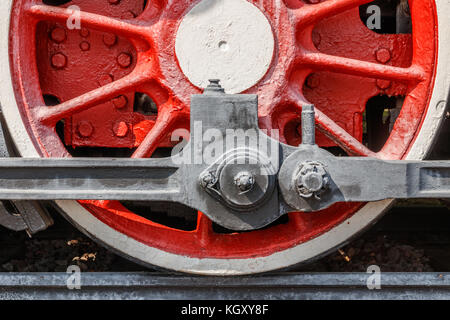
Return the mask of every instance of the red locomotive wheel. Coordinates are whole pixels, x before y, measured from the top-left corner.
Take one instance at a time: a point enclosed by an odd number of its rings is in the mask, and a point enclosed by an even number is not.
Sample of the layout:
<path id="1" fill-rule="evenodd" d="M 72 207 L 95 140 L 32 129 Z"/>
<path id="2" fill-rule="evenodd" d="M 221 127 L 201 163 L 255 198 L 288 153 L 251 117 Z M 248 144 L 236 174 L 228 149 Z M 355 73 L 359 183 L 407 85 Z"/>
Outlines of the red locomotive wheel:
<path id="1" fill-rule="evenodd" d="M 447 1 L 408 0 L 412 26 L 411 34 L 381 34 L 371 31 L 361 20 L 359 7 L 371 2 L 367 0 L 332 0 L 312 1 L 290 0 L 176 0 L 127 0 L 107 1 L 71 0 L 1 0 L 0 9 L 11 24 L 1 26 L 2 45 L 0 52 L 3 81 L 0 85 L 1 104 L 12 141 L 22 157 L 127 156 L 138 158 L 157 156 L 174 145 L 170 135 L 177 129 L 189 127 L 189 103 L 191 94 L 200 94 L 208 78 L 220 78 L 227 92 L 258 94 L 260 102 L 260 126 L 264 129 L 279 129 L 281 141 L 293 145 L 300 143 L 299 128 L 302 104 L 314 103 L 317 107 L 318 144 L 340 154 L 378 157 L 384 159 L 423 159 L 436 136 L 447 97 L 450 48 L 448 17 L 450 5 Z M 141 263 L 189 273 L 227 275 L 258 273 L 283 268 L 318 257 L 342 244 L 377 220 L 391 202 L 338 204 L 322 212 L 291 214 L 263 230 L 240 233 L 214 226 L 203 214 L 164 204 L 141 204 L 112 201 L 56 201 L 64 215 L 84 232 L 112 249 Z M 392 109 L 382 108 L 378 115 L 384 120 L 377 125 L 371 120 L 377 112 L 369 103 L 374 99 L 396 100 Z M 369 140 L 380 140 L 390 123 L 391 127 L 382 143 L 374 144 Z"/>

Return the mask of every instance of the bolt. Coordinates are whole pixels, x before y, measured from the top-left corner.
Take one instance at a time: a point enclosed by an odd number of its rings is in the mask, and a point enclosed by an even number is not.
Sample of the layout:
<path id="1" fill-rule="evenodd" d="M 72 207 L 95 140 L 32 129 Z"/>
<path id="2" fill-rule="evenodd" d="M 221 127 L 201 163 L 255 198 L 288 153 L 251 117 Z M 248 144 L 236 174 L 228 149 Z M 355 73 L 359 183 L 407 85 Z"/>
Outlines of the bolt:
<path id="1" fill-rule="evenodd" d="M 384 90 L 390 87 L 391 85 L 391 81 L 387 80 L 385 80 L 377 79 L 376 82 L 377 87 L 380 89 Z"/>
<path id="2" fill-rule="evenodd" d="M 205 92 L 206 93 L 223 93 L 225 92 L 223 88 L 221 87 L 219 79 L 210 79 L 209 81 L 209 85 L 206 87 Z"/>
<path id="3" fill-rule="evenodd" d="M 301 165 L 300 170 L 295 179 L 296 183 L 297 191 L 300 196 L 304 198 L 311 198 L 313 195 L 316 199 L 320 199 L 320 195 L 328 188 L 329 184 L 329 178 L 324 166 L 322 164 L 315 162 L 306 162 Z"/>
<path id="4" fill-rule="evenodd" d="M 90 50 L 90 43 L 86 41 L 84 41 L 80 43 L 80 48 L 82 51 L 86 51 Z"/>
<path id="5" fill-rule="evenodd" d="M 389 50 L 384 48 L 376 51 L 376 57 L 377 61 L 384 64 L 388 62 L 391 58 L 391 54 Z"/>
<path id="6" fill-rule="evenodd" d="M 119 137 L 125 137 L 127 134 L 129 130 L 127 123 L 120 121 L 121 122 L 116 122 L 113 127 L 113 131 L 116 136 Z"/>
<path id="7" fill-rule="evenodd" d="M 205 188 L 210 188 L 216 184 L 217 180 L 217 179 L 214 173 L 212 172 L 206 172 L 201 175 L 199 179 L 199 182 L 202 188 L 207 189 Z"/>
<path id="8" fill-rule="evenodd" d="M 126 96 L 122 95 L 120 95 L 112 100 L 114 105 L 117 109 L 122 109 L 126 107 L 128 103 L 128 100 Z"/>
<path id="9" fill-rule="evenodd" d="M 77 130 L 80 136 L 86 138 L 90 137 L 93 133 L 94 129 L 92 125 L 89 121 L 80 121 L 77 126 Z"/>
<path id="10" fill-rule="evenodd" d="M 87 37 L 90 35 L 90 31 L 88 29 L 84 28 L 83 27 L 80 31 L 80 34 L 81 36 L 86 38 Z"/>
<path id="11" fill-rule="evenodd" d="M 255 178 L 253 174 L 249 172 L 245 171 L 238 173 L 234 178 L 234 182 L 237 187 L 241 193 L 246 193 L 250 191 L 254 187 L 255 183 Z"/>
<path id="12" fill-rule="evenodd" d="M 117 61 L 120 67 L 124 68 L 128 68 L 132 63 L 132 58 L 130 54 L 126 53 L 122 53 L 117 57 Z"/>
<path id="13" fill-rule="evenodd" d="M 53 29 L 50 35 L 51 39 L 55 42 L 57 43 L 61 43 L 65 41 L 67 37 L 66 35 L 66 31 L 63 28 L 57 27 Z"/>
<path id="14" fill-rule="evenodd" d="M 319 173 L 315 172 L 308 172 L 303 178 L 303 186 L 309 190 L 311 192 L 316 192 L 322 189 L 323 185 L 324 182 L 322 177 Z"/>
<path id="15" fill-rule="evenodd" d="M 67 63 L 67 58 L 64 54 L 60 53 L 55 53 L 51 58 L 51 64 L 54 68 L 59 69 L 66 67 Z"/>
<path id="16" fill-rule="evenodd" d="M 117 36 L 113 34 L 105 34 L 103 37 L 103 41 L 106 46 L 111 47 L 115 45 L 117 41 Z"/>
<path id="17" fill-rule="evenodd" d="M 314 89 L 318 87 L 320 84 L 320 79 L 318 75 L 314 73 L 312 73 L 307 77 L 306 82 L 307 87 L 311 88 L 309 89 Z"/>
<path id="18" fill-rule="evenodd" d="M 98 83 L 100 86 L 104 86 L 108 84 L 113 82 L 114 79 L 112 75 L 108 74 L 103 74 L 98 81 Z"/>

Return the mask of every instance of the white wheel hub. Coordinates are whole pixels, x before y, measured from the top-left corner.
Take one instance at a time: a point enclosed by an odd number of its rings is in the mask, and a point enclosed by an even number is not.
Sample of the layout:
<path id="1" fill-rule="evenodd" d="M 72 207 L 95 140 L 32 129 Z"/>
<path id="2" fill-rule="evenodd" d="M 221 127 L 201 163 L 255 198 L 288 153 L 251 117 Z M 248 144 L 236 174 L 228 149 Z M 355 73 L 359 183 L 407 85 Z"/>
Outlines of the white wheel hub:
<path id="1" fill-rule="evenodd" d="M 195 85 L 204 89 L 208 84 L 208 79 L 220 79 L 222 85 L 227 93 L 239 93 L 255 85 L 266 73 L 270 66 L 273 57 L 275 40 L 270 23 L 262 12 L 252 4 L 245 0 L 203 0 L 190 11 L 183 19 L 179 27 L 176 39 L 176 54 L 182 70 L 189 80 Z"/>

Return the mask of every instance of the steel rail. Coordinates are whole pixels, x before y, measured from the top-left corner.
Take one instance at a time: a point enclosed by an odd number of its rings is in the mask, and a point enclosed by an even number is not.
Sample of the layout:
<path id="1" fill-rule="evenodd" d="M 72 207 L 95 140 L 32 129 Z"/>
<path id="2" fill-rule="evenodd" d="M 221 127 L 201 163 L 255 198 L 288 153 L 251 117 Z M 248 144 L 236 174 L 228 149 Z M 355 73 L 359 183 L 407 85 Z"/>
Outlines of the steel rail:
<path id="1" fill-rule="evenodd" d="M 308 299 L 323 300 L 371 300 L 375 299 L 394 300 L 415 300 L 430 299 L 437 300 L 450 299 L 450 273 L 381 273 L 381 289 L 368 290 L 367 282 L 371 274 L 363 273 L 282 273 L 257 276 L 236 277 L 232 278 L 184 276 L 142 272 L 144 273 L 81 273 L 81 290 L 68 290 L 67 282 L 70 275 L 65 273 L 0 273 L 0 299 L 15 300 L 153 300 L 167 299 L 174 300 L 300 300 Z"/>

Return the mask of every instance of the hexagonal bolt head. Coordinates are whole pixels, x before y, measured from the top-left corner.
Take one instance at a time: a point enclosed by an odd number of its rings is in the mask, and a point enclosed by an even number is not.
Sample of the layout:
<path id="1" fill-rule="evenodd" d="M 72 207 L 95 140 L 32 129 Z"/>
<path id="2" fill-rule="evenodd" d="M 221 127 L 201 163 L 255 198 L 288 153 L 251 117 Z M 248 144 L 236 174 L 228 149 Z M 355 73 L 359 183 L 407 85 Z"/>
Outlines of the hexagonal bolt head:
<path id="1" fill-rule="evenodd" d="M 234 178 L 234 182 L 237 187 L 241 193 L 245 193 L 251 191 L 255 184 L 255 178 L 253 174 L 249 172 L 245 171 L 238 173 Z"/>
<path id="2" fill-rule="evenodd" d="M 131 66 L 132 64 L 133 59 L 131 55 L 128 53 L 123 52 L 118 55 L 117 60 L 118 65 L 123 68 L 127 68 Z"/>
<path id="3" fill-rule="evenodd" d="M 295 178 L 295 183 L 297 191 L 300 196 L 304 198 L 310 198 L 314 196 L 315 198 L 320 200 L 320 195 L 328 189 L 330 180 L 328 174 L 323 165 L 317 162 L 306 162 L 300 165 L 300 169 L 298 173 Z"/>
<path id="4" fill-rule="evenodd" d="M 57 43 L 60 43 L 64 42 L 67 38 L 66 30 L 62 28 L 58 27 L 56 27 L 51 31 L 50 36 L 53 41 Z"/>
<path id="5" fill-rule="evenodd" d="M 376 58 L 377 61 L 384 64 L 390 61 L 392 57 L 391 54 L 391 53 L 388 49 L 384 48 L 377 50 L 375 54 Z"/>
<path id="6" fill-rule="evenodd" d="M 204 188 L 204 189 L 213 187 L 216 183 L 217 182 L 217 178 L 213 172 L 208 172 L 201 174 L 199 178 L 199 182 L 201 187 Z"/>

